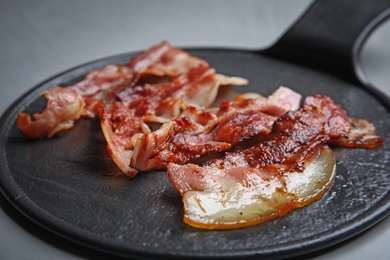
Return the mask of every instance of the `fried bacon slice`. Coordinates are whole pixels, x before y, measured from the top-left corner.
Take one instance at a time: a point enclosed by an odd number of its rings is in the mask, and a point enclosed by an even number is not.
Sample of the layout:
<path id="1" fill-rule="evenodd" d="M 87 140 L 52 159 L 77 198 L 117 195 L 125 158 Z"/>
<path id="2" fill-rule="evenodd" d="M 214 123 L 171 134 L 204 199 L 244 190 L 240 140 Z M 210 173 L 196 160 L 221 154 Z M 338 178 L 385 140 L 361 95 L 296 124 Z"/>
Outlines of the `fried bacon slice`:
<path id="1" fill-rule="evenodd" d="M 206 108 L 213 103 L 220 86 L 230 84 L 243 85 L 248 84 L 247 80 L 237 77 L 229 77 L 216 73 L 215 69 L 209 67 L 207 62 L 191 55 L 166 43 L 163 43 L 152 48 L 129 62 L 128 67 L 134 72 L 132 77 L 127 77 L 131 82 L 131 86 L 114 93 L 118 99 L 114 102 L 107 102 L 107 98 L 103 99 L 105 103 L 100 102 L 99 105 L 102 130 L 107 142 L 107 148 L 113 160 L 122 171 L 129 176 L 134 177 L 138 170 L 152 170 L 151 166 L 145 167 L 130 165 L 131 159 L 135 157 L 134 152 L 136 141 L 145 135 L 152 133 L 151 126 L 165 123 L 169 120 L 174 120 L 180 117 L 182 111 L 190 107 Z M 224 143 L 222 149 L 212 148 L 214 143 L 206 153 L 211 153 L 211 148 L 216 152 L 228 149 L 231 145 Z M 152 135 L 156 136 L 170 128 L 165 126 Z M 94 98 L 102 92 L 97 90 L 97 94 L 92 93 Z M 201 119 L 206 122 L 211 118 L 206 118 Z M 137 149 L 136 155 L 140 154 Z M 162 168 L 158 166 L 153 168 Z M 153 78 L 149 78 L 152 74 Z"/>
<path id="2" fill-rule="evenodd" d="M 204 228 L 226 228 L 239 227 L 258 223 L 284 214 L 292 209 L 306 204 L 314 198 L 319 199 L 330 184 L 333 178 L 334 156 L 325 144 L 334 142 L 340 138 L 348 138 L 351 130 L 351 122 L 346 113 L 341 107 L 326 96 L 315 95 L 307 97 L 301 108 L 297 110 L 288 112 L 276 120 L 271 133 L 262 141 L 248 148 L 226 153 L 224 157 L 211 160 L 202 166 L 193 164 L 181 165 L 170 163 L 167 168 L 168 175 L 175 188 L 180 192 L 183 198 L 185 212 L 184 221 L 191 225 Z M 320 186 L 310 191 L 308 197 L 303 199 L 287 186 L 290 181 L 295 188 L 294 182 L 304 180 L 300 185 L 301 189 L 308 187 L 315 187 L 311 183 L 316 176 L 321 176 L 322 181 Z M 308 171 L 313 167 L 317 169 Z"/>
<path id="3" fill-rule="evenodd" d="M 46 108 L 42 113 L 35 113 L 32 120 L 30 115 L 26 113 L 19 113 L 16 124 L 21 133 L 27 138 L 31 139 L 40 137 L 44 135 L 52 136 L 58 132 L 73 127 L 75 121 L 79 119 L 84 112 L 84 100 L 75 91 L 71 89 L 55 86 L 42 93 L 48 101 Z"/>
<path id="4" fill-rule="evenodd" d="M 129 166 L 130 159 L 133 153 L 133 149 L 134 147 L 131 141 L 131 137 L 138 133 L 142 132 L 139 118 L 133 116 L 130 110 L 120 103 L 114 103 L 109 105 L 100 104 L 100 112 L 101 128 L 107 143 L 107 149 L 112 159 L 121 171 L 130 177 L 134 177 L 137 173 L 137 171 Z"/>
<path id="5" fill-rule="evenodd" d="M 383 144 L 385 140 L 381 137 L 378 137 L 374 125 L 366 119 L 363 118 L 359 119 L 349 118 L 351 127 L 347 137 L 343 136 L 335 139 L 331 144 L 342 147 L 353 148 L 374 148 L 379 146 Z"/>
<path id="6" fill-rule="evenodd" d="M 301 99 L 301 95 L 289 88 L 283 86 L 279 86 L 269 97 L 264 97 L 257 93 L 246 93 L 236 96 L 232 101 L 228 100 L 222 101 L 219 109 L 218 114 L 221 115 L 227 113 L 231 110 L 242 109 L 255 109 L 263 112 L 270 115 L 277 116 L 277 117 L 282 115 L 289 111 L 298 109 L 300 105 Z"/>
<path id="7" fill-rule="evenodd" d="M 121 93 L 127 89 L 132 89 L 144 77 L 154 76 L 164 78 L 165 76 L 170 77 L 176 77 L 192 69 L 200 67 L 209 68 L 207 61 L 192 55 L 180 49 L 174 47 L 163 41 L 162 43 L 141 54 L 133 59 L 126 65 L 107 65 L 100 69 L 87 73 L 84 79 L 66 88 L 70 90 L 57 91 L 53 87 L 44 92 L 51 100 L 57 101 L 64 98 L 63 92 L 68 92 L 68 97 L 75 94 L 70 89 L 79 94 L 77 98 L 73 99 L 73 103 L 69 103 L 69 99 L 66 101 L 70 107 L 79 107 L 81 103 L 78 101 L 83 100 L 84 107 L 79 110 L 83 113 L 75 112 L 72 120 L 76 120 L 82 116 L 92 118 L 96 117 L 100 112 L 96 110 L 99 106 L 99 103 L 103 102 L 107 104 L 120 101 L 119 93 Z M 32 122 L 31 117 L 25 113 L 20 113 L 17 126 L 26 138 L 36 138 L 47 135 L 50 137 L 57 132 L 63 130 L 71 128 L 73 124 L 69 124 L 65 127 L 61 125 L 58 126 L 50 125 L 41 119 L 40 123 L 34 123 L 34 129 L 32 129 Z M 61 112 L 53 110 L 53 106 L 48 105 L 41 114 L 46 115 L 50 114 L 51 122 L 55 122 L 59 123 L 63 121 Z M 246 80 L 239 78 L 232 78 L 221 75 L 216 75 L 216 77 L 221 84 L 229 84 L 229 80 L 237 84 L 247 84 Z M 64 114 L 69 112 L 65 109 Z M 50 131 L 55 128 L 57 131 Z"/>
<path id="8" fill-rule="evenodd" d="M 170 119 L 175 119 L 179 117 L 181 110 L 189 106 L 194 106 L 204 108 L 209 107 L 214 101 L 217 95 L 222 82 L 226 84 L 244 85 L 248 83 L 245 79 L 238 80 L 238 78 L 229 79 L 228 77 L 217 74 L 214 69 L 207 67 L 199 66 L 201 67 L 191 68 L 186 72 L 168 81 L 152 84 L 146 83 L 142 85 L 137 85 L 133 88 L 129 88 L 119 93 L 118 96 L 123 104 L 133 110 L 136 116 L 151 115 L 161 116 Z M 220 77 L 224 77 L 222 81 Z"/>
<path id="9" fill-rule="evenodd" d="M 61 88 L 57 86 L 51 88 L 43 92 L 48 102 L 47 106 L 41 114 L 37 113 L 33 114 L 34 122 L 29 115 L 23 112 L 18 114 L 17 123 L 17 127 L 26 139 L 38 138 L 46 135 L 50 138 L 55 134 L 60 131 L 72 128 L 75 122 L 81 117 L 95 118 L 98 113 L 97 108 L 98 104 L 104 100 L 113 100 L 113 95 L 125 87 L 132 80 L 132 72 L 126 67 L 113 65 L 109 65 L 98 70 L 88 73 L 83 80 L 65 88 Z"/>
<path id="10" fill-rule="evenodd" d="M 78 82 L 75 84 L 67 87 L 75 91 L 84 99 L 86 106 L 84 117 L 95 118 L 99 113 L 96 108 L 100 102 L 110 103 L 116 100 L 116 94 L 122 91 L 126 88 L 129 87 L 134 78 L 134 74 L 132 70 L 125 66 L 117 65 L 108 65 L 100 69 L 93 71 L 87 74 L 83 80 Z"/>
<path id="11" fill-rule="evenodd" d="M 200 134 L 200 129 L 206 129 L 198 122 L 192 122 L 185 117 L 197 117 L 196 121 L 201 121 L 207 123 L 214 122 L 215 115 L 211 113 L 203 113 L 202 111 L 213 103 L 222 84 L 246 85 L 248 80 L 237 77 L 230 77 L 215 73 L 215 69 L 209 67 L 202 63 L 198 67 L 192 68 L 192 64 L 197 64 L 192 56 L 184 55 L 184 51 L 180 51 L 180 63 L 184 62 L 183 58 L 188 57 L 192 60 L 186 64 L 188 71 L 182 69 L 177 77 L 174 73 L 167 74 L 171 77 L 158 82 L 152 83 L 140 81 L 134 87 L 126 89 L 117 94 L 121 104 L 106 104 L 101 109 L 101 125 L 108 144 L 107 146 L 110 154 L 120 169 L 129 176 L 133 176 L 138 170 L 147 171 L 154 169 L 166 169 L 166 163 L 176 157 L 175 162 L 179 162 L 182 157 L 183 163 L 200 158 L 208 154 L 223 151 L 230 148 L 232 144 L 216 142 L 199 135 L 197 140 L 195 136 Z M 171 135 L 175 132 L 184 133 L 187 139 L 191 137 L 194 142 L 190 143 L 200 149 L 187 146 L 184 150 L 193 155 L 191 156 L 182 153 L 172 156 L 172 151 L 164 151 L 161 145 L 162 141 L 166 146 L 170 143 L 167 138 L 167 134 Z M 161 54 L 161 46 L 156 49 L 152 49 L 152 53 Z M 152 131 L 152 125 L 162 125 L 158 131 Z M 184 147 L 185 142 L 181 140 L 175 147 L 179 147 L 179 143 Z M 122 131 L 124 125 L 132 131 Z M 157 157 L 154 153 L 159 153 L 164 159 Z M 149 64 L 144 67 L 155 68 Z M 201 154 L 199 149 L 204 150 Z M 164 58 L 164 63 L 168 59 Z M 122 117 L 123 113 L 127 116 Z M 127 126 L 130 121 L 131 125 Z"/>
<path id="12" fill-rule="evenodd" d="M 159 44 L 140 54 L 134 58 L 128 63 L 128 67 L 137 73 L 136 79 L 138 79 L 146 75 L 151 75 L 163 77 L 164 76 L 176 77 L 183 73 L 185 73 L 189 70 L 193 68 L 202 67 L 210 67 L 207 61 L 198 57 L 194 56 L 187 52 L 181 49 L 173 47 L 167 42 L 163 42 Z"/>
<path id="13" fill-rule="evenodd" d="M 168 122 L 164 124 L 156 131 L 144 134 L 140 137 L 137 140 L 130 164 L 133 168 L 143 171 L 149 171 L 153 169 L 166 169 L 168 163 L 173 162 L 179 164 L 194 162 L 205 156 L 228 150 L 243 141 L 257 135 L 266 135 L 270 133 L 273 124 L 277 117 L 262 112 L 271 110 L 280 111 L 298 108 L 301 96 L 288 88 L 281 87 L 272 94 L 268 98 L 256 96 L 257 97 L 242 95 L 237 97 L 231 102 L 222 102 L 216 113 L 200 110 L 195 107 L 190 107 L 183 112 L 180 118 Z M 288 93 L 291 101 L 281 103 L 279 109 L 273 102 L 284 93 Z"/>

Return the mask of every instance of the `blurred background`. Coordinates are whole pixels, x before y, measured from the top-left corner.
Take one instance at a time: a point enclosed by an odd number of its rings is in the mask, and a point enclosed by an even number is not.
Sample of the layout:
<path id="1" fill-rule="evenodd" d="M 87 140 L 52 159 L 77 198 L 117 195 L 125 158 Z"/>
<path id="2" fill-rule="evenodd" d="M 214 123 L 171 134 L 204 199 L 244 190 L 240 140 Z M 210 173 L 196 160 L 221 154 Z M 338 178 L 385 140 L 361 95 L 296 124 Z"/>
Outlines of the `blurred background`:
<path id="1" fill-rule="evenodd" d="M 165 40 L 178 47 L 216 47 L 250 49 L 262 49 L 272 45 L 311 4 L 313 0 L 238 0 L 202 0 L 192 1 L 170 0 L 163 1 L 153 0 L 115 0 L 111 1 L 97 0 L 14 0 L 0 0 L 0 115 L 15 101 L 18 97 L 43 80 L 69 68 L 94 60 L 122 53 L 142 50 Z M 97 254 L 63 240 L 43 231 L 14 212 L 2 197 L 0 213 L 0 259 L 65 259 L 96 258 Z M 390 221 L 388 217 L 384 222 L 350 241 L 314 256 L 317 259 L 365 259 L 370 258 L 379 259 L 390 254 L 388 243 L 390 239 Z M 385 21 L 368 39 L 362 53 L 363 67 L 372 83 L 388 95 L 390 94 L 390 21 Z"/>

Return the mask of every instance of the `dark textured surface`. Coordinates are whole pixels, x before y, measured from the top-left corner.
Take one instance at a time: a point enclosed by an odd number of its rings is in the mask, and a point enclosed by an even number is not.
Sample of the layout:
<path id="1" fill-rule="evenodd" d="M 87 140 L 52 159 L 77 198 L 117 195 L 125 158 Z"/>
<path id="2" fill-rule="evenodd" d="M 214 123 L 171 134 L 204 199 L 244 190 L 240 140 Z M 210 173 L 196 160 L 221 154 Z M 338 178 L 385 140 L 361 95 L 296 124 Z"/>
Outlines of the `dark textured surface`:
<path id="1" fill-rule="evenodd" d="M 54 232 L 80 243 L 99 249 L 126 256 L 151 257 L 159 256 L 202 257 L 265 256 L 269 258 L 299 255 L 328 247 L 360 233 L 386 216 L 390 209 L 390 166 L 388 141 L 383 147 L 371 150 L 357 149 L 335 149 L 337 163 L 337 176 L 334 184 L 321 200 L 294 211 L 281 218 L 253 227 L 227 231 L 215 231 L 199 230 L 185 225 L 182 221 L 182 211 L 181 198 L 170 184 L 165 172 L 153 172 L 141 175 L 132 180 L 122 175 L 113 175 L 119 172 L 105 151 L 105 143 L 97 121 L 84 119 L 80 120 L 73 129 L 62 133 L 51 139 L 25 141 L 18 132 L 14 123 L 17 113 L 22 110 L 35 111 L 44 107 L 44 100 L 36 97 L 39 92 L 55 84 L 66 85 L 79 79 L 85 72 L 109 63 L 125 63 L 131 55 L 124 54 L 85 65 L 57 76 L 38 86 L 19 100 L 6 112 L 1 120 L 0 139 L 1 168 L 0 183 L 3 193 L 13 205 L 36 222 Z M 237 88 L 238 91 L 257 91 L 267 96 L 279 85 L 290 87 L 306 96 L 315 93 L 329 95 L 346 109 L 351 117 L 364 117 L 374 122 L 379 134 L 389 139 L 390 118 L 388 101 L 378 98 L 358 86 L 343 81 L 330 75 L 265 57 L 257 53 L 231 50 L 211 50 L 189 50 L 195 54 L 205 58 L 221 73 L 246 77 L 252 82 L 249 87 Z"/>

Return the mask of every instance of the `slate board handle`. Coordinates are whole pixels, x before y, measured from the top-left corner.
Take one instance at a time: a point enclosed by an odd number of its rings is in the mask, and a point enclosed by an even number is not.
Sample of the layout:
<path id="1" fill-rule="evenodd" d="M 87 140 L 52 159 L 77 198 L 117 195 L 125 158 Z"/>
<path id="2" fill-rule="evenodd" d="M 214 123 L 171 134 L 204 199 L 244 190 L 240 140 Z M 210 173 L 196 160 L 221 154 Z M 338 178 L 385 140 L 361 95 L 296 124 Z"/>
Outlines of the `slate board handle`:
<path id="1" fill-rule="evenodd" d="M 263 54 L 311 67 L 319 70 L 328 72 L 351 82 L 367 85 L 368 81 L 362 68 L 360 58 L 361 51 L 365 41 L 370 34 L 379 25 L 390 16 L 390 0 L 318 0 L 313 3 L 296 23 L 272 46 L 268 49 L 262 51 Z"/>

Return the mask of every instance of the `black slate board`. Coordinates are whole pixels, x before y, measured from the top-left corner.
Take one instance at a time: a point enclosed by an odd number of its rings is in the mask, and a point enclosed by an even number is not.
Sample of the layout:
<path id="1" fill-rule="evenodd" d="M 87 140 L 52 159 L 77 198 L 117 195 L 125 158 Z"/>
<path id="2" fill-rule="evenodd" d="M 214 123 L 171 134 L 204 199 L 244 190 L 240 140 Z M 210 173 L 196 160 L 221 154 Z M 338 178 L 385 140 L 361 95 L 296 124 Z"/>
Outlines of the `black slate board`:
<path id="1" fill-rule="evenodd" d="M 107 64 L 124 64 L 136 53 L 128 53 L 88 63 L 55 76 L 35 87 L 15 102 L 3 115 L 0 122 L 0 187 L 3 194 L 19 211 L 43 227 L 61 236 L 89 247 L 122 256 L 149 258 L 163 257 L 172 258 L 252 258 L 281 258 L 307 254 L 336 244 L 364 231 L 388 215 L 390 210 L 390 154 L 388 141 L 380 148 L 370 150 L 334 148 L 337 162 L 337 176 L 334 184 L 321 200 L 300 209 L 295 210 L 282 217 L 257 226 L 233 230 L 221 231 L 200 230 L 188 226 L 182 222 L 182 210 L 181 197 L 172 187 L 164 170 L 140 175 L 132 180 L 123 175 L 113 175 L 119 172 L 106 152 L 105 143 L 98 121 L 86 119 L 79 120 L 73 129 L 58 134 L 54 138 L 26 141 L 16 129 L 15 120 L 20 111 L 36 112 L 44 108 L 46 101 L 37 94 L 53 85 L 66 86 L 80 80 L 86 72 L 99 68 Z M 269 96 L 280 84 L 289 87 L 305 96 L 318 93 L 330 96 L 347 110 L 351 117 L 365 117 L 374 123 L 380 135 L 389 140 L 390 118 L 388 99 L 330 74 L 266 56 L 259 52 L 219 49 L 189 49 L 191 53 L 207 59 L 220 73 L 245 77 L 252 83 L 247 87 L 234 89 L 240 92 L 256 91 Z"/>

